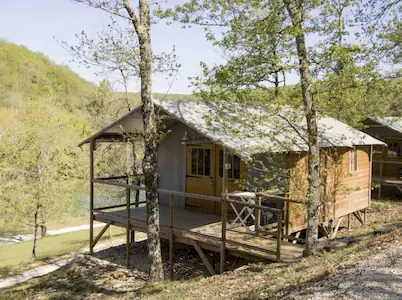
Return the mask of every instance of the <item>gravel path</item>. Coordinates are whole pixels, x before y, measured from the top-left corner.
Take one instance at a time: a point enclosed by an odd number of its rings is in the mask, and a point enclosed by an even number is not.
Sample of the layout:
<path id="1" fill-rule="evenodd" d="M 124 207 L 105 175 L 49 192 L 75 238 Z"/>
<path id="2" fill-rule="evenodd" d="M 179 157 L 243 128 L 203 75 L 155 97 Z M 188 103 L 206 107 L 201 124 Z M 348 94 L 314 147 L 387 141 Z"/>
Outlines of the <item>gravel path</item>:
<path id="1" fill-rule="evenodd" d="M 321 299 L 379 299 L 383 300 L 392 299 L 402 299 L 402 239 L 385 250 L 369 259 L 364 260 L 358 263 L 353 268 L 341 270 L 314 284 L 305 288 L 300 291 L 290 293 L 285 299 Z"/>

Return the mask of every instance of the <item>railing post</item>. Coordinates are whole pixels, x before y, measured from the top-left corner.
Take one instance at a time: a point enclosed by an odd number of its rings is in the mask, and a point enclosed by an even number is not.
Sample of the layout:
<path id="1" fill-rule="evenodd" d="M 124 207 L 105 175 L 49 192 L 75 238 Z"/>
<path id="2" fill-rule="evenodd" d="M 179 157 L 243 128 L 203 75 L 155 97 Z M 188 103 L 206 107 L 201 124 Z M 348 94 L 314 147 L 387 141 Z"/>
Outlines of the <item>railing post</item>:
<path id="1" fill-rule="evenodd" d="M 135 207 L 138 207 L 139 205 L 139 199 L 140 191 L 138 190 L 136 190 L 135 199 Z M 138 182 L 136 182 L 138 187 L 139 186 L 141 185 L 141 178 L 142 177 L 138 176 L 136 181 Z"/>
<path id="2" fill-rule="evenodd" d="M 382 183 L 383 169 L 383 162 L 380 162 L 380 180 L 378 194 L 378 200 L 381 200 Z"/>
<path id="3" fill-rule="evenodd" d="M 277 217 L 278 228 L 277 237 L 277 261 L 280 261 L 281 253 L 282 234 L 282 211 L 280 212 L 278 212 Z"/>
<path id="4" fill-rule="evenodd" d="M 261 196 L 257 194 L 256 199 L 255 217 L 255 228 L 256 236 L 259 236 L 260 231 L 261 215 L 261 207 L 260 209 L 261 203 Z"/>
<path id="5" fill-rule="evenodd" d="M 95 144 L 95 140 L 91 140 L 90 143 L 90 231 L 90 248 L 89 246 L 91 255 L 93 252 L 93 237 L 93 221 L 94 215 L 93 217 L 94 197 L 94 185 L 93 181 L 94 177 L 94 156 Z"/>
<path id="6" fill-rule="evenodd" d="M 170 195 L 170 240 L 169 247 L 170 245 L 169 252 L 170 266 L 169 275 L 171 282 L 174 278 L 174 196 L 172 195 Z"/>
<path id="7" fill-rule="evenodd" d="M 131 262 L 130 258 L 131 250 L 130 235 L 131 223 L 130 225 L 131 211 L 130 203 L 131 201 L 131 197 L 130 188 L 127 187 L 126 190 L 126 202 L 127 218 L 126 237 L 126 251 L 127 267 L 130 267 L 131 264 L 129 263 Z M 127 176 L 127 185 L 129 182 L 129 180 Z"/>
<path id="8" fill-rule="evenodd" d="M 226 235 L 227 213 L 227 205 L 228 189 L 227 180 L 228 182 L 227 153 L 225 149 L 223 149 L 223 170 L 222 195 L 222 199 L 221 203 L 222 207 L 221 216 L 222 214 L 221 235 L 220 267 L 220 271 L 221 275 L 225 270 L 226 260 Z"/>

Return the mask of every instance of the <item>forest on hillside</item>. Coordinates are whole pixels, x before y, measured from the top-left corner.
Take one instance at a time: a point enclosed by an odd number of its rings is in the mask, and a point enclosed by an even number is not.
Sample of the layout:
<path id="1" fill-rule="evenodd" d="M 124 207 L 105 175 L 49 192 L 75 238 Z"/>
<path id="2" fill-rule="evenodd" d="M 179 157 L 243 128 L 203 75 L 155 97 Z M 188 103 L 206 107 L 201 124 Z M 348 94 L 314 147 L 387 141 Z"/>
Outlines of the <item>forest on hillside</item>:
<path id="1" fill-rule="evenodd" d="M 87 210 L 88 178 L 89 159 L 86 147 L 78 148 L 77 144 L 121 115 L 127 112 L 127 103 L 134 107 L 140 103 L 140 96 L 137 92 L 127 94 L 113 91 L 111 82 L 103 81 L 98 85 L 85 80 L 65 66 L 58 65 L 41 53 L 35 53 L 24 47 L 0 40 L 0 224 L 1 228 L 14 228 L 16 232 L 29 232 L 36 221 L 44 234 L 49 220 L 57 220 L 85 214 Z M 122 174 L 126 172 L 126 147 L 121 145 L 112 149 L 102 145 L 97 153 L 96 169 L 99 174 Z M 191 96 L 155 94 L 155 97 L 187 98 Z"/>

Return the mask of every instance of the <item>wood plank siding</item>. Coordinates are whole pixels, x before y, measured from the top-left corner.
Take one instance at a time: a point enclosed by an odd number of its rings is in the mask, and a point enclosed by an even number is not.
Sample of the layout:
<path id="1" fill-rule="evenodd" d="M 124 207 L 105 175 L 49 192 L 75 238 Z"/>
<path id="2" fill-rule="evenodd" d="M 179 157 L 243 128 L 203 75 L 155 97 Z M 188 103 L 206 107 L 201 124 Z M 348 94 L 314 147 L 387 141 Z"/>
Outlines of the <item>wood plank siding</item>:
<path id="1" fill-rule="evenodd" d="M 322 190 L 322 195 L 321 222 L 325 222 L 336 219 L 362 209 L 369 207 L 371 186 L 371 146 L 360 146 L 356 147 L 357 155 L 357 166 L 356 170 L 351 170 L 351 148 L 323 149 L 321 155 L 321 178 L 323 183 Z M 306 200 L 307 188 L 308 184 L 307 179 L 307 153 L 294 153 L 289 155 L 289 165 L 291 177 L 289 189 L 289 198 L 294 199 Z M 307 228 L 306 206 L 295 203 L 289 203 L 288 214 L 288 233 L 295 232 Z"/>

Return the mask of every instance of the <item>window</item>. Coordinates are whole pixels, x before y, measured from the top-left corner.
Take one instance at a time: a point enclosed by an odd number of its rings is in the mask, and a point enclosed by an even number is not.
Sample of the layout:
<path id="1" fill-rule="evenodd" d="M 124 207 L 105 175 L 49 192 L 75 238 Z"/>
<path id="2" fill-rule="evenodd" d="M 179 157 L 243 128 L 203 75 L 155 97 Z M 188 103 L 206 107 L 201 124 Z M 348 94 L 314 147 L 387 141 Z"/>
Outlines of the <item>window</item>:
<path id="1" fill-rule="evenodd" d="M 395 141 L 391 142 L 388 142 L 388 157 L 395 158 L 402 158 L 402 141 Z"/>
<path id="2" fill-rule="evenodd" d="M 235 155 L 228 155 L 228 165 L 229 163 L 231 167 L 232 168 L 228 169 L 228 178 L 235 179 L 240 179 L 240 165 L 241 165 L 240 161 L 241 161 L 239 157 Z M 223 178 L 223 150 L 219 150 L 219 176 Z"/>
<path id="3" fill-rule="evenodd" d="M 357 150 L 355 147 L 354 149 L 350 151 L 350 171 L 353 172 L 357 171 L 357 164 L 358 166 L 357 157 Z"/>
<path id="4" fill-rule="evenodd" d="M 209 149 L 197 148 L 192 148 L 191 153 L 191 174 L 194 175 L 211 176 L 211 165 L 210 167 L 211 161 L 211 150 Z"/>

